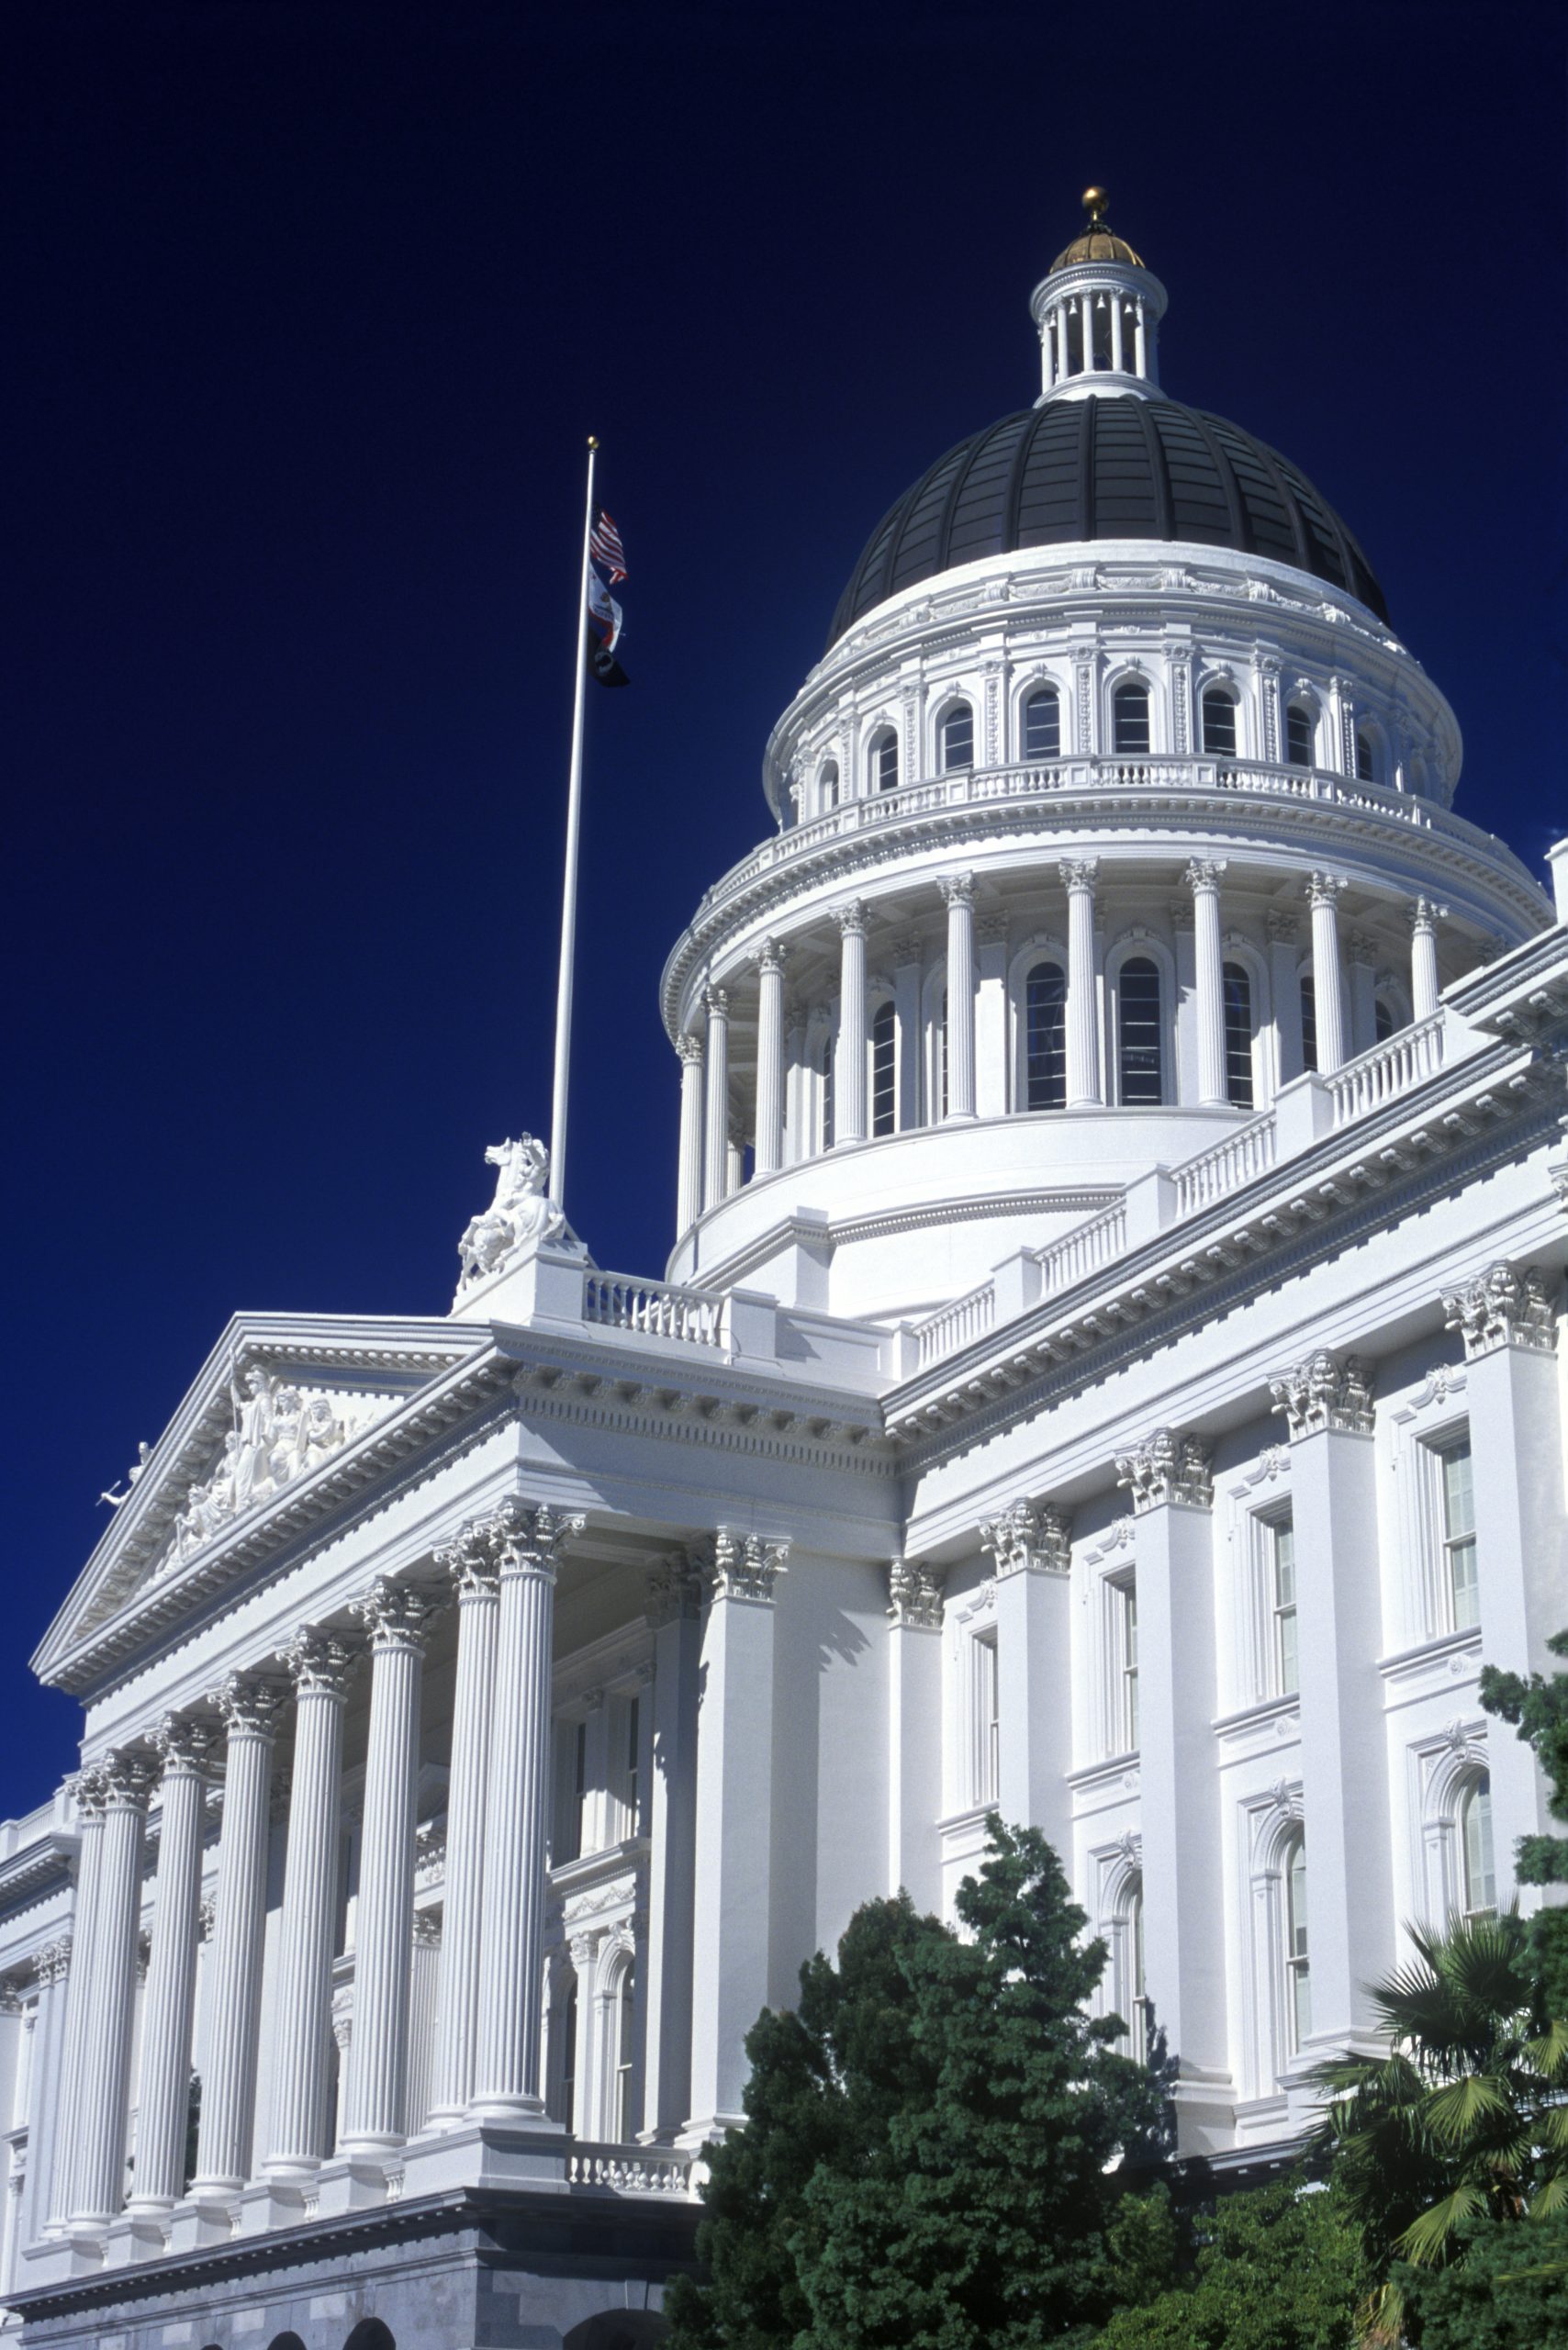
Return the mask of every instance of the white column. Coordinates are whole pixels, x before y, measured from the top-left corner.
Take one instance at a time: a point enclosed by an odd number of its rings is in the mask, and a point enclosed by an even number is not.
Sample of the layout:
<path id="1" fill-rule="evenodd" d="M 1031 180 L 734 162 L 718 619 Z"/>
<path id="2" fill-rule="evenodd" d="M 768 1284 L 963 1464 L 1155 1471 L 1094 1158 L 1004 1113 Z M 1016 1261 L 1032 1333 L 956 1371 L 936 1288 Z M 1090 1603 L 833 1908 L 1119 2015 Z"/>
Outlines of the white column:
<path id="1" fill-rule="evenodd" d="M 1088 858 L 1061 861 L 1059 870 L 1069 898 L 1069 959 L 1067 1013 L 1067 1107 L 1081 1108 L 1101 1105 L 1103 1095 L 1099 1062 L 1094 940 L 1094 890 L 1099 860 Z"/>
<path id="2" fill-rule="evenodd" d="M 105 1808 L 100 1886 L 90 1972 L 91 1995 L 78 2114 L 79 2164 L 72 2225 L 101 2226 L 121 2210 L 124 2201 L 128 2093 L 135 1996 L 145 1820 L 151 1774 L 151 1757 L 136 1754 L 112 1754 L 103 1766 Z"/>
<path id="3" fill-rule="evenodd" d="M 496 1686 L 501 1697 L 494 1708 L 486 1841 L 479 2036 L 473 2112 L 479 2117 L 544 2121 L 540 2062 L 543 1961 L 543 1912 L 550 1750 L 554 1600 L 558 1555 L 565 1539 L 581 1531 L 584 1520 L 528 1508 L 514 1497 L 498 1547 L 499 1601 Z"/>
<path id="4" fill-rule="evenodd" d="M 431 1597 L 388 1579 L 378 1579 L 356 1609 L 370 1632 L 372 1678 L 357 1903 L 353 2028 L 343 2151 L 373 2154 L 396 2149 L 406 2138 L 414 1841 L 423 1656 Z"/>
<path id="5" fill-rule="evenodd" d="M 353 1659 L 342 1642 L 328 1632 L 307 1627 L 283 1654 L 296 1694 L 296 1722 L 279 1951 L 279 1990 L 274 2014 L 274 2082 L 267 2176 L 278 2180 L 308 2178 L 331 2149 L 328 2089 L 333 1961 L 336 1924 L 343 1714 Z"/>
<path id="6" fill-rule="evenodd" d="M 754 1174 L 759 1176 L 776 1172 L 783 1164 L 784 1113 L 784 949 L 770 940 L 764 945 L 758 958 L 758 1023 Z"/>
<path id="7" fill-rule="evenodd" d="M 162 1818 L 152 1941 L 144 1999 L 136 2165 L 131 2212 L 166 2213 L 185 2192 L 185 2165 L 190 2107 L 192 2038 L 208 1757 L 216 1736 L 207 1724 L 170 1716 L 161 1725 L 152 1741 L 162 1762 Z"/>
<path id="8" fill-rule="evenodd" d="M 1092 373 L 1094 363 L 1093 312 L 1093 297 L 1086 291 L 1080 297 L 1081 330 L 1082 341 L 1083 372 Z"/>
<path id="9" fill-rule="evenodd" d="M 1156 2015 L 1182 2065 L 1176 2094 L 1182 2151 L 1230 2126 L 1234 2091 L 1228 2073 L 1220 1807 L 1215 1786 L 1213 1720 L 1215 1713 L 1215 1609 L 1211 1468 L 1207 1447 L 1193 1437 L 1163 1427 L 1117 1461 L 1118 1481 L 1132 1488 L 1136 1526 L 1139 1738 L 1147 1981 Z"/>
<path id="10" fill-rule="evenodd" d="M 1024 1501 L 980 1528 L 980 1539 L 994 1560 L 996 1591 L 998 1738 L 998 1807 L 1006 1820 L 1025 1822 L 1043 1830 L 1070 1875 L 1072 1864 L 1072 1819 L 1070 1790 L 1071 1701 L 1070 1672 L 1071 1651 L 1070 1523 L 1051 1505 Z"/>
<path id="11" fill-rule="evenodd" d="M 1318 1074 L 1327 1076 L 1340 1069 L 1346 1057 L 1338 933 L 1337 904 L 1343 882 L 1323 873 L 1313 873 L 1308 891 L 1311 906 L 1313 974 Z"/>
<path id="12" fill-rule="evenodd" d="M 1058 304 L 1052 315 L 1056 331 L 1057 344 L 1057 365 L 1056 372 L 1058 380 L 1065 380 L 1070 373 L 1068 303 L 1064 300 Z"/>
<path id="13" fill-rule="evenodd" d="M 646 2018 L 644 2087 L 644 2135 L 657 2143 L 673 2143 L 690 2109 L 691 2003 L 700 1584 L 700 1573 L 681 1553 L 649 1572 L 645 1607 L 654 1642 L 651 1742 L 655 1766 L 649 1781 L 646 1832 L 649 1838 L 649 1934 L 642 1994 Z"/>
<path id="14" fill-rule="evenodd" d="M 705 1147 L 704 1152 L 703 1208 L 708 1210 L 722 1203 L 726 1195 L 728 1172 L 729 1102 L 728 1065 L 728 996 L 722 988 L 708 988 L 704 997 L 707 1018 Z"/>
<path id="15" fill-rule="evenodd" d="M 947 910 L 946 979 L 947 1019 L 947 1119 L 969 1118 L 975 1115 L 975 1005 L 974 878 L 970 872 L 944 877 L 939 884 Z"/>
<path id="16" fill-rule="evenodd" d="M 415 1912 L 411 1930 L 407 2125 L 410 2137 L 423 2130 L 429 2121 L 432 2098 L 442 1942 L 441 1924 L 433 1913 Z"/>
<path id="17" fill-rule="evenodd" d="M 692 2113 L 681 2139 L 693 2146 L 742 2120 L 741 2097 L 747 2072 L 743 2040 L 768 1998 L 774 1688 L 774 1590 L 790 1546 L 720 1528 L 707 1569 L 709 1594 L 701 1640 L 696 1828 L 696 1913 L 703 1927 L 696 1941 L 692 1989 Z"/>
<path id="18" fill-rule="evenodd" d="M 1042 395 L 1048 394 L 1052 387 L 1054 375 L 1053 363 L 1054 343 L 1050 319 L 1048 313 L 1040 324 L 1040 334 L 1042 359 Z"/>
<path id="19" fill-rule="evenodd" d="M 197 2172 L 193 2193 L 222 2199 L 237 2193 L 250 2175 L 266 1892 L 270 1797 L 275 1719 L 286 1695 L 281 1685 L 252 1675 L 232 1675 L 215 1695 L 228 1737 L 215 1919 L 203 1993 L 205 2057 Z"/>
<path id="20" fill-rule="evenodd" d="M 899 1557 L 889 1567 L 889 1760 L 888 1865 L 885 1890 L 891 1897 L 905 1888 L 921 1911 L 940 1912 L 942 1895 L 938 1821 L 943 1809 L 941 1778 L 943 1573 L 925 1563 Z"/>
<path id="21" fill-rule="evenodd" d="M 1117 373 L 1124 371 L 1124 330 L 1123 309 L 1121 296 L 1113 294 L 1111 300 L 1111 347 L 1113 370 Z"/>
<path id="22" fill-rule="evenodd" d="M 1383 1651 L 1375 1451 L 1370 1370 L 1354 1355 L 1338 1360 L 1326 1352 L 1271 1382 L 1275 1407 L 1288 1417 L 1294 1552 L 1305 1569 L 1298 1577 L 1297 1611 L 1303 1806 L 1308 1871 L 1313 2042 L 1325 2054 L 1350 2045 L 1371 2053 L 1381 2045 L 1367 1987 L 1395 1963 L 1383 1688 L 1376 1662 Z"/>
<path id="23" fill-rule="evenodd" d="M 853 901 L 834 911 L 841 939 L 839 1021 L 834 1058 L 834 1144 L 863 1142 L 867 1136 L 866 941 L 867 910 L 862 901 Z"/>
<path id="24" fill-rule="evenodd" d="M 53 2145 L 54 2157 L 47 2192 L 47 2209 L 50 2226 L 63 2225 L 74 2206 L 74 2177 L 79 2141 L 78 2120 L 84 2053 L 92 2007 L 90 1964 L 95 1940 L 103 1845 L 104 1792 L 100 1772 L 92 1767 L 66 1781 L 73 1800 L 79 1844 L 62 2069 Z"/>
<path id="25" fill-rule="evenodd" d="M 701 1211 L 703 1138 L 703 1047 L 700 1039 L 683 1034 L 677 1041 L 681 1068 L 678 1175 L 678 1235 L 686 1233 Z"/>
<path id="26" fill-rule="evenodd" d="M 1009 1102 L 1007 974 L 1008 923 L 1006 914 L 999 912 L 980 916 L 976 924 L 977 958 L 976 1025 L 976 1113 L 985 1118 L 1005 1115 Z"/>
<path id="27" fill-rule="evenodd" d="M 1196 981 L 1199 1102 L 1204 1106 L 1223 1106 L 1228 1099 L 1226 1077 L 1223 957 L 1219 899 L 1219 878 L 1226 868 L 1225 860 L 1194 860 L 1188 865 L 1183 877 L 1193 894 L 1194 920 L 1194 966 Z"/>
<path id="28" fill-rule="evenodd" d="M 922 944 L 918 934 L 909 934 L 893 941 L 897 1102 L 895 1125 L 899 1134 L 911 1131 L 919 1125 L 920 1104 L 922 1027 L 920 992 Z"/>
<path id="29" fill-rule="evenodd" d="M 20 2220 L 20 2244 L 31 2243 L 42 2235 L 48 2221 L 55 2149 L 64 2143 L 60 2132 L 59 2098 L 49 2096 L 46 2085 L 60 2081 L 63 2055 L 73 1948 L 71 1937 L 65 1934 L 39 1952 L 36 1963 L 39 1994 L 32 2061 L 31 2112 L 28 2128 L 28 2167 Z"/>
<path id="30" fill-rule="evenodd" d="M 1147 377 L 1148 374 L 1145 299 L 1141 296 L 1137 297 L 1135 314 L 1135 368 L 1139 377 Z"/>
<path id="31" fill-rule="evenodd" d="M 489 1521 L 465 1527 L 457 1543 L 437 1556 L 455 1586 L 458 1608 L 457 1651 L 448 1790 L 444 1904 L 431 2120 L 452 2124 L 461 2117 L 473 2092 L 477 2041 L 487 1796 L 492 1725 L 499 1598 L 498 1569 Z"/>
<path id="32" fill-rule="evenodd" d="M 1440 987 L 1437 953 L 1436 922 L 1448 910 L 1420 897 L 1410 906 L 1408 914 L 1411 929 L 1411 985 L 1414 1019 L 1418 1022 L 1433 1016 L 1439 1009 Z"/>

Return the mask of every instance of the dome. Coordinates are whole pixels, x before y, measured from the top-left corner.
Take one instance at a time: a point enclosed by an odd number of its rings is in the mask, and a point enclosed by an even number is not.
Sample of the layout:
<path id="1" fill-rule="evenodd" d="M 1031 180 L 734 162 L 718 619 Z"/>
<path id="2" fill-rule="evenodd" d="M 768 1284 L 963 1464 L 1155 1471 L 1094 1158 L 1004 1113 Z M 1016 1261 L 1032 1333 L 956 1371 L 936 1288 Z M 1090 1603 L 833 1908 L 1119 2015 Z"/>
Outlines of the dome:
<path id="1" fill-rule="evenodd" d="M 1051 266 L 1052 273 L 1079 263 L 1109 262 L 1139 268 L 1143 266 L 1140 256 L 1121 238 L 1098 223 L 1071 242 L 1057 258 Z"/>
<path id="2" fill-rule="evenodd" d="M 1040 547 L 1103 540 L 1143 539 L 1231 548 L 1295 566 L 1355 597 L 1387 622 L 1384 596 L 1360 547 L 1339 518 L 1294 465 L 1232 423 L 1170 400 L 1106 393 L 1089 398 L 1048 401 L 1006 417 L 950 449 L 899 499 L 872 533 L 840 600 L 828 639 L 829 647 L 862 616 L 903 588 L 977 559 Z"/>

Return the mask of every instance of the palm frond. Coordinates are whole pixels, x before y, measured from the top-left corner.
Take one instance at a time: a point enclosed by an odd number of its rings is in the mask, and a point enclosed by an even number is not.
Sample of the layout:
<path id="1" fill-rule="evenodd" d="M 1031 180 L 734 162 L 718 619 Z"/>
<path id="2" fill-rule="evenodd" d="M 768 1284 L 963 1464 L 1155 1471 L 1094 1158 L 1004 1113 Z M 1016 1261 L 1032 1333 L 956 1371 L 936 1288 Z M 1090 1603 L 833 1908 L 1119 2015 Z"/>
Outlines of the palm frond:
<path id="1" fill-rule="evenodd" d="M 1456 2147 L 1472 2133 L 1478 2120 L 1509 2111 L 1509 2101 L 1505 2087 L 1496 2078 L 1484 2074 L 1470 2074 L 1432 2093 L 1426 2098 L 1423 2114 L 1424 2125 L 1441 2144 Z"/>
<path id="2" fill-rule="evenodd" d="M 1467 2183 L 1458 2186 L 1419 2215 L 1396 2240 L 1398 2247 L 1415 2266 L 1434 2266 L 1440 2260 L 1461 2221 L 1484 2214 L 1487 2200 L 1481 2188 Z"/>

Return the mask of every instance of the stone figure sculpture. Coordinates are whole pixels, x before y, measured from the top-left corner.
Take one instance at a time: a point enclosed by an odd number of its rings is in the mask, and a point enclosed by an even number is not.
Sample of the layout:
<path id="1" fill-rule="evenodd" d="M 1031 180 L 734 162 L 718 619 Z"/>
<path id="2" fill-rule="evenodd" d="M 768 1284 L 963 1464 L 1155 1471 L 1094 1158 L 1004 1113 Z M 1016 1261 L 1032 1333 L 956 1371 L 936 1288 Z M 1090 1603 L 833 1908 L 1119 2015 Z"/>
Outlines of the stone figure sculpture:
<path id="1" fill-rule="evenodd" d="M 300 1389 L 256 1365 L 230 1384 L 235 1422 L 224 1438 L 220 1458 L 207 1478 L 191 1488 L 177 1519 L 168 1563 L 180 1563 L 206 1544 L 225 1526 L 316 1468 L 340 1448 L 355 1429 L 326 1395 L 306 1396 Z"/>
<path id="2" fill-rule="evenodd" d="M 547 1197 L 549 1153 L 543 1142 L 527 1133 L 486 1149 L 486 1162 L 498 1169 L 494 1197 L 488 1208 L 470 1220 L 459 1242 L 460 1266 L 459 1296 L 526 1249 L 565 1237 L 567 1230 L 564 1214 Z"/>

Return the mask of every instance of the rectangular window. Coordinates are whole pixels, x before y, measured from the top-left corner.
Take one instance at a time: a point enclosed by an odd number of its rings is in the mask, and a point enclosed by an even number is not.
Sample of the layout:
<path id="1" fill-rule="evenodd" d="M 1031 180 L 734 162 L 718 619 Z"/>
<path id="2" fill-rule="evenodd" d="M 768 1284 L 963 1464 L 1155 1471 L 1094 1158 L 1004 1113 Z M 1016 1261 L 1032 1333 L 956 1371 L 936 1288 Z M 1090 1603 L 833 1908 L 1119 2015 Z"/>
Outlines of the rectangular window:
<path id="1" fill-rule="evenodd" d="M 634 1838 L 639 1833 L 641 1790 L 641 1709 L 639 1697 L 635 1694 L 622 1703 L 620 1729 L 621 1764 L 618 1797 L 621 1815 L 621 1834 L 623 1839 Z"/>
<path id="2" fill-rule="evenodd" d="M 1311 977 L 1300 980 L 1300 1000 L 1304 1070 L 1316 1073 L 1318 1067 L 1315 987 Z"/>
<path id="3" fill-rule="evenodd" d="M 1267 1522 L 1264 1529 L 1268 1565 L 1272 1694 L 1282 1695 L 1294 1694 L 1299 1689 L 1297 1603 L 1293 1517 L 1284 1516 Z"/>
<path id="4" fill-rule="evenodd" d="M 588 1724 L 584 1721 L 568 1721 L 558 1725 L 556 1756 L 556 1831 L 552 1860 L 554 1866 L 562 1865 L 581 1857 L 586 1819 Z"/>
<path id="5" fill-rule="evenodd" d="M 896 1097 L 896 1016 L 892 1002 L 884 1000 L 874 1013 L 871 1025 L 871 1130 L 874 1136 L 890 1136 L 895 1130 Z"/>
<path id="6" fill-rule="evenodd" d="M 1436 1454 L 1440 1475 L 1442 1541 L 1445 1566 L 1444 1583 L 1448 1595 L 1453 1629 L 1471 1628 L 1479 1623 L 1479 1598 L 1471 1443 L 1467 1435 L 1442 1446 Z"/>
<path id="7" fill-rule="evenodd" d="M 1139 1738 L 1137 1612 L 1136 1578 L 1107 1579 L 1104 1586 L 1105 1685 L 1105 1750 L 1109 1754 L 1136 1751 Z"/>
<path id="8" fill-rule="evenodd" d="M 971 1699 L 972 1730 L 971 1801 L 976 1805 L 995 1803 L 998 1795 L 1000 1729 L 997 1634 L 993 1630 L 975 1636 L 971 1644 Z"/>

